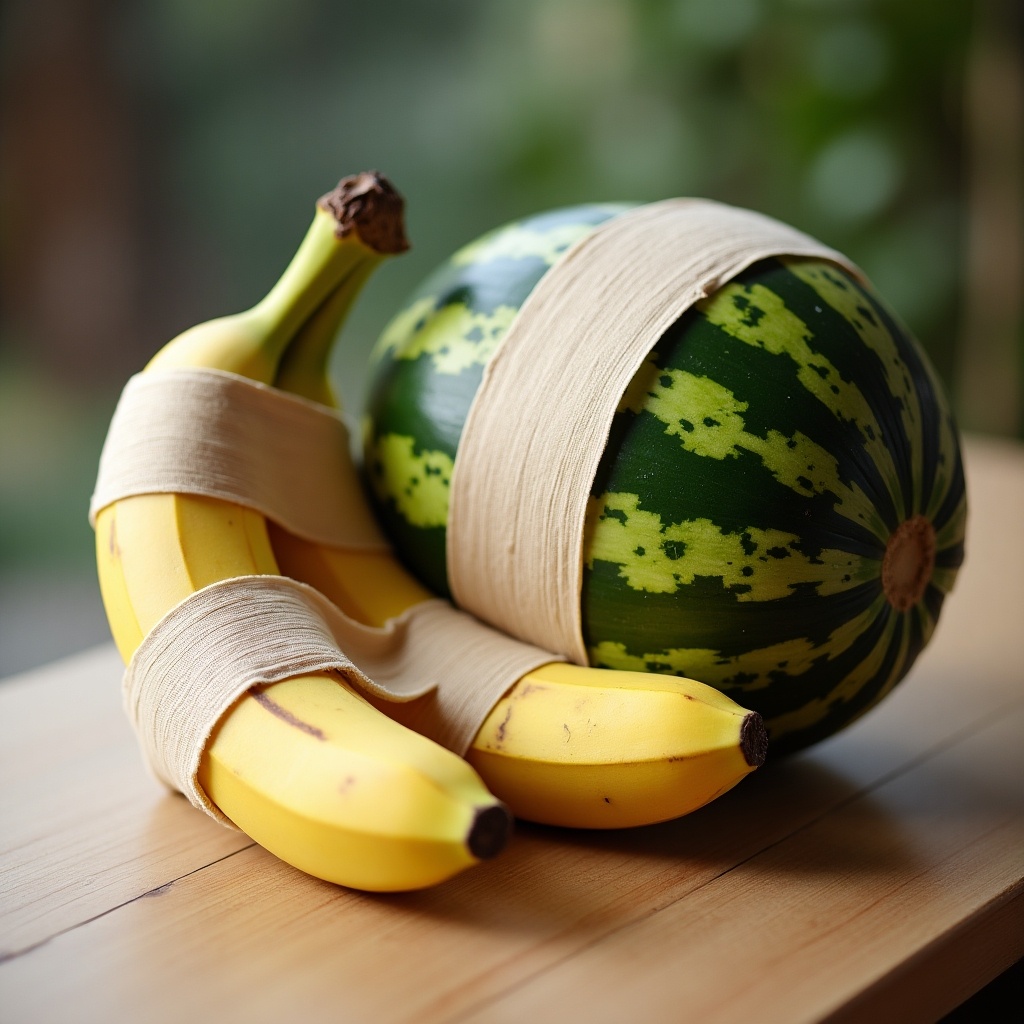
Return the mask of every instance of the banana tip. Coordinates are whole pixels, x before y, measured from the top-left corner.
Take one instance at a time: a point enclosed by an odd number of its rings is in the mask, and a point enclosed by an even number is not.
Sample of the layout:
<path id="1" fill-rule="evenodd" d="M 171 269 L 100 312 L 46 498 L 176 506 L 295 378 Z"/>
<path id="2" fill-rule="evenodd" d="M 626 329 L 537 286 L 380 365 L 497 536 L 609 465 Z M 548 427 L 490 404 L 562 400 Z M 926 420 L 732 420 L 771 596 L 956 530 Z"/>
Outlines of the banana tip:
<path id="1" fill-rule="evenodd" d="M 496 856 L 506 845 L 511 835 L 513 823 L 512 815 L 503 804 L 496 804 L 477 810 L 467 838 L 467 845 L 473 856 L 480 860 L 485 860 Z"/>
<path id="2" fill-rule="evenodd" d="M 754 712 L 750 712 L 743 719 L 740 732 L 740 743 L 741 751 L 748 765 L 756 768 L 763 764 L 767 756 L 768 740 L 762 717 Z"/>

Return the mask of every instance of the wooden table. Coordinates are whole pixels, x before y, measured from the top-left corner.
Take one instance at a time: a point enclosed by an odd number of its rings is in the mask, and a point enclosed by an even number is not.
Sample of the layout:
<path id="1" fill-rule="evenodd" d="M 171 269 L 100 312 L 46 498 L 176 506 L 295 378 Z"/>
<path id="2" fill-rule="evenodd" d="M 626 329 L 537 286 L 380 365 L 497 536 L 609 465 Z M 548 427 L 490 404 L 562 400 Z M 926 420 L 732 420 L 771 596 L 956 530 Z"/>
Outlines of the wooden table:
<path id="1" fill-rule="evenodd" d="M 640 830 L 595 834 L 523 825 L 505 854 L 432 891 L 384 897 L 350 891 L 306 877 L 167 794 L 145 774 L 119 700 L 120 661 L 108 646 L 0 684 L 0 1019 L 7 1022 L 343 1021 L 347 1022 L 662 1021 L 930 1021 L 954 1007 L 1024 953 L 1024 447 L 977 439 L 967 446 L 972 511 L 967 564 L 929 650 L 886 703 L 842 734 L 797 757 L 763 769 L 718 802 L 682 820 Z"/>

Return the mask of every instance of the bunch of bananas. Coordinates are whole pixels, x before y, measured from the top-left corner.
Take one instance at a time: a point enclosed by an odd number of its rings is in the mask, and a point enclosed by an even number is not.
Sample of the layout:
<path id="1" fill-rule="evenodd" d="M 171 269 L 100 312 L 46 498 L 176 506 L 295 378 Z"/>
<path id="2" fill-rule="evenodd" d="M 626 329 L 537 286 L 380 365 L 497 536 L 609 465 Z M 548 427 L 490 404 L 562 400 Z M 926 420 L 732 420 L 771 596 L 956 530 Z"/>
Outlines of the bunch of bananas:
<path id="1" fill-rule="evenodd" d="M 500 851 L 509 836 L 513 813 L 534 821 L 574 827 L 607 828 L 653 823 L 688 813 L 729 789 L 764 760 L 765 740 L 760 720 L 708 686 L 678 677 L 595 669 L 553 662 L 522 677 L 488 714 L 465 760 L 400 723 L 409 705 L 375 702 L 335 672 L 299 676 L 250 690 L 223 715 L 205 747 L 198 780 L 218 809 L 248 835 L 284 861 L 320 878 L 366 890 L 405 890 L 433 885 Z M 389 554 L 324 547 L 294 536 L 252 509 L 202 495 L 150 493 L 123 498 L 101 509 L 95 522 L 100 587 L 113 635 L 126 664 L 155 623 L 190 595 L 215 581 L 252 574 L 286 575 L 313 586 L 356 621 L 376 627 L 432 596 Z M 189 366 L 228 371 L 327 405 L 336 405 L 327 377 L 329 350 L 353 300 L 372 270 L 390 254 L 404 249 L 401 199 L 380 175 L 366 174 L 345 179 L 318 203 L 312 226 L 280 280 L 255 308 L 188 329 L 163 348 L 142 371 L 148 375 Z M 351 468 L 341 467 L 354 494 L 362 487 Z"/>

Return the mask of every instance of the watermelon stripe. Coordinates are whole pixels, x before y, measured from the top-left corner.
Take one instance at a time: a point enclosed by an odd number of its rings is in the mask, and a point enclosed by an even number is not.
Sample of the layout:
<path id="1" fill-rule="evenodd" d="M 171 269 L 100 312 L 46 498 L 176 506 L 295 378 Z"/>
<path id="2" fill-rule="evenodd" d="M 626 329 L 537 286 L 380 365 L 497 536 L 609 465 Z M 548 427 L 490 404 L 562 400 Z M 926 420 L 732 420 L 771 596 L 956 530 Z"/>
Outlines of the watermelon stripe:
<path id="1" fill-rule="evenodd" d="M 790 385 L 793 363 L 787 354 L 740 346 L 728 333 L 698 314 L 684 316 L 664 337 L 646 365 L 642 391 L 649 394 L 661 381 L 654 376 L 655 368 L 671 377 L 680 373 L 712 379 L 736 403 L 741 403 L 745 433 L 760 440 L 734 446 L 741 460 L 744 450 L 756 449 L 764 462 L 767 438 L 778 438 L 781 446 L 768 459 L 776 472 L 794 452 L 809 454 L 804 473 L 797 475 L 795 493 L 805 496 L 834 493 L 836 498 L 814 502 L 814 521 L 837 501 L 846 502 L 827 523 L 829 529 L 841 535 L 844 529 L 838 519 L 840 515 L 850 521 L 852 537 L 873 536 L 875 545 L 881 549 L 898 520 L 887 487 L 875 464 L 863 453 L 862 436 L 853 422 L 837 421 L 827 408 L 802 388 Z M 875 509 L 867 524 L 859 519 L 861 494 Z M 694 487 L 688 474 L 677 489 L 685 493 Z M 670 466 L 678 457 L 678 446 L 663 460 Z M 742 482 L 739 472 L 730 483 L 733 490 Z M 693 418 L 678 426 L 698 428 Z M 830 453 L 824 461 L 813 456 L 819 451 Z M 655 443 L 651 431 L 642 439 L 647 443 Z M 624 401 L 636 403 L 637 394 L 627 395 Z M 687 473 L 697 468 L 688 461 Z M 794 504 L 790 497 L 781 507 Z M 721 494 L 728 507 L 727 491 Z M 682 447 L 682 433 L 675 440 Z"/>
<path id="2" fill-rule="evenodd" d="M 873 704 L 900 666 L 903 649 L 904 617 L 885 607 L 857 648 L 870 646 L 868 653 L 860 658 L 858 664 L 837 685 L 826 691 L 823 687 L 817 688 L 817 695 L 809 698 L 794 710 L 777 715 L 770 713 L 765 716 L 771 742 L 776 753 L 795 745 L 804 745 L 810 736 L 815 739 L 835 731 L 837 720 L 846 724 Z"/>
<path id="3" fill-rule="evenodd" d="M 799 321 L 814 333 L 807 341 L 861 397 L 866 404 L 875 425 L 865 424 L 862 429 L 889 451 L 899 479 L 898 492 L 904 510 L 912 507 L 913 494 L 911 440 L 901 415 L 901 404 L 892 391 L 882 356 L 866 344 L 855 324 L 822 298 L 813 287 L 794 273 L 793 268 L 782 263 L 769 262 L 761 282 L 778 295 Z M 804 266 L 809 270 L 818 269 L 823 279 L 842 281 L 845 275 L 835 267 L 809 260 Z M 879 349 L 895 353 L 894 341 L 880 324 L 880 330 L 873 332 L 873 340 Z M 857 431 L 849 449 L 843 451 L 848 460 L 853 452 L 860 461 L 867 456 L 862 433 Z M 904 518 L 894 503 L 892 517 L 884 537 Z M 863 306 L 858 320 L 866 322 L 867 316 L 879 320 L 868 307 Z M 835 428 L 831 425 L 823 436 L 832 444 Z M 880 433 L 874 435 L 876 425 Z M 851 291 L 852 298 L 859 294 Z"/>
<path id="4" fill-rule="evenodd" d="M 965 493 L 965 484 L 961 454 L 956 437 L 956 431 L 951 416 L 947 414 L 939 418 L 932 491 L 924 512 L 934 522 L 945 522 L 946 518 L 952 515 L 956 503 L 964 499 Z"/>
<path id="5" fill-rule="evenodd" d="M 958 546 L 962 549 L 966 533 L 966 521 L 967 507 L 966 496 L 962 491 L 956 506 L 946 518 L 944 523 L 936 530 L 936 543 L 937 549 L 940 553 L 945 549 Z"/>
<path id="6" fill-rule="evenodd" d="M 448 262 L 454 267 L 477 268 L 491 266 L 497 262 L 525 259 L 537 259 L 550 267 L 573 245 L 592 231 L 594 226 L 630 208 L 630 204 L 616 204 L 608 203 L 574 208 L 570 211 L 558 211 L 532 218 L 528 222 L 511 224 L 491 231 L 457 251 Z"/>
<path id="7" fill-rule="evenodd" d="M 628 670 L 665 672 L 705 679 L 728 692 L 741 703 L 753 696 L 761 698 L 763 712 L 776 714 L 802 707 L 821 688 L 823 675 L 829 686 L 836 686 L 856 668 L 876 642 L 871 633 L 883 612 L 884 598 L 876 598 L 869 607 L 839 624 L 823 642 L 816 642 L 804 635 L 730 656 L 711 648 L 678 648 L 633 655 L 622 644 L 606 642 L 593 648 L 593 663 Z M 785 676 L 785 685 L 776 686 L 770 694 L 765 692 L 775 679 Z"/>
<path id="8" fill-rule="evenodd" d="M 904 498 L 907 509 L 919 510 L 922 506 L 922 423 L 920 402 L 908 368 L 899 354 L 894 333 L 867 303 L 867 298 L 850 277 L 831 266 L 813 261 L 785 258 L 781 261 L 793 275 L 805 284 L 852 328 L 868 351 L 875 355 L 878 365 L 877 370 L 855 345 L 847 345 L 847 352 L 858 356 L 862 367 L 878 374 L 880 380 L 872 386 L 861 383 L 861 389 L 869 400 L 884 387 L 884 401 L 871 403 L 878 421 L 888 425 L 887 438 L 897 461 L 905 489 Z M 788 305 L 799 313 L 801 308 L 790 294 L 783 293 Z M 856 381 L 858 375 L 845 364 L 839 367 Z M 833 333 L 823 328 L 817 332 L 819 337 L 833 337 Z M 899 430 L 893 420 L 898 410 Z"/>
<path id="9" fill-rule="evenodd" d="M 901 679 L 907 674 L 930 639 L 934 629 L 936 619 L 927 612 L 923 606 L 920 605 L 904 614 L 894 613 L 902 626 L 904 638 L 900 645 L 898 656 L 888 677 L 877 688 L 870 685 L 864 688 L 850 708 L 856 717 L 868 710 L 884 698 Z"/>
<path id="10" fill-rule="evenodd" d="M 962 460 L 958 452 L 946 493 L 940 505 L 931 518 L 934 525 L 944 538 L 947 536 L 946 525 L 951 528 L 956 539 L 960 540 L 965 536 L 967 509 L 966 485 Z"/>
<path id="11" fill-rule="evenodd" d="M 926 589 L 922 601 L 929 613 L 937 620 L 947 592 L 944 592 L 932 583 Z"/>
<path id="12" fill-rule="evenodd" d="M 427 311 L 426 306 L 433 305 L 431 299 L 425 299 L 407 310 L 410 320 L 415 319 L 412 330 L 402 321 L 395 326 L 396 334 L 384 334 L 383 351 L 394 348 L 393 358 L 408 361 L 430 358 L 433 372 L 439 374 L 456 375 L 474 366 L 485 367 L 519 311 L 514 305 L 502 304 L 487 312 L 474 311 L 462 302 L 450 302 Z"/>
<path id="13" fill-rule="evenodd" d="M 872 679 L 860 687 L 842 707 L 844 723 L 854 721 L 881 701 L 907 673 L 922 649 L 923 641 L 916 615 L 908 614 L 894 614 L 895 631 L 883 665 Z M 831 733 L 836 727 L 830 723 L 825 726 Z"/>
<path id="14" fill-rule="evenodd" d="M 965 549 L 963 542 L 943 549 L 936 553 L 935 563 L 938 568 L 953 569 L 957 569 L 963 564 Z"/>
<path id="15" fill-rule="evenodd" d="M 821 596 L 811 584 L 793 584 L 788 595 L 771 602 L 740 601 L 724 585 L 720 577 L 697 577 L 693 583 L 673 593 L 629 592 L 640 613 L 625 620 L 621 617 L 623 583 L 617 565 L 595 559 L 584 571 L 583 623 L 585 636 L 613 638 L 630 654 L 642 656 L 647 652 L 662 652 L 679 646 L 683 636 L 687 648 L 714 650 L 725 658 L 743 655 L 783 642 L 802 639 L 819 646 L 827 643 L 837 627 L 857 616 L 879 599 L 881 585 L 875 580 L 842 592 Z"/>
<path id="16" fill-rule="evenodd" d="M 943 508 L 949 495 L 963 488 L 962 463 L 956 432 L 942 386 L 933 368 L 924 353 L 881 300 L 863 289 L 859 290 L 864 299 L 888 328 L 897 344 L 901 356 L 909 368 L 918 393 L 922 419 L 922 459 L 923 469 L 921 510 L 938 526 L 937 510 Z"/>
<path id="17" fill-rule="evenodd" d="M 643 385 L 631 389 L 619 406 L 637 414 L 648 413 L 663 423 L 665 434 L 675 437 L 683 449 L 705 457 L 719 460 L 738 457 L 742 450 L 756 455 L 777 481 L 802 497 L 830 493 L 836 496 L 835 511 L 883 542 L 886 535 L 885 525 L 869 498 L 858 485 L 847 486 L 840 478 L 839 462 L 831 453 L 801 433 L 789 437 L 770 429 L 764 437 L 746 430 L 744 414 L 748 406 L 719 382 L 671 367 L 661 367 L 649 360 L 633 381 Z"/>
<path id="18" fill-rule="evenodd" d="M 788 595 L 795 585 L 813 584 L 820 595 L 838 593 L 878 579 L 880 560 L 860 558 L 842 550 L 825 550 L 813 559 L 799 550 L 800 536 L 751 526 L 740 532 L 725 532 L 708 518 L 667 524 L 655 513 L 642 509 L 637 494 L 607 493 L 590 502 L 584 546 L 588 565 L 598 560 L 617 565 L 621 577 L 632 590 L 669 594 L 692 583 L 697 576 L 720 578 L 740 602 L 777 600 Z M 785 571 L 779 571 L 779 563 L 784 561 Z"/>
<path id="19" fill-rule="evenodd" d="M 897 619 L 897 637 L 894 641 L 895 655 L 889 671 L 880 687 L 872 694 L 870 687 L 862 689 L 854 700 L 864 700 L 857 712 L 857 716 L 867 710 L 888 694 L 892 689 L 905 675 L 921 650 L 921 634 L 919 617 L 911 610 L 893 617 Z"/>
<path id="20" fill-rule="evenodd" d="M 650 455 L 647 463 L 620 461 L 604 466 L 594 485 L 605 493 L 625 493 L 637 495 L 639 508 L 657 513 L 664 525 L 677 524 L 697 520 L 708 507 L 709 497 L 714 496 L 716 526 L 724 532 L 742 535 L 751 525 L 764 530 L 777 529 L 772 519 L 782 519 L 780 509 L 787 511 L 790 525 L 798 515 L 801 529 L 795 550 L 810 558 L 820 558 L 825 551 L 836 549 L 864 559 L 882 559 L 885 544 L 869 532 L 836 513 L 833 499 L 828 494 L 801 498 L 780 485 L 756 455 L 741 449 L 733 458 L 721 460 L 709 459 L 673 445 L 665 458 L 656 443 L 664 438 L 661 422 L 645 412 L 639 417 L 623 417 L 613 438 L 617 441 L 622 437 Z"/>
<path id="21" fill-rule="evenodd" d="M 785 679 L 763 696 L 758 695 L 759 708 L 764 717 L 775 722 L 774 735 L 795 726 L 798 716 L 811 708 L 810 716 L 813 720 L 823 710 L 815 703 L 824 700 L 823 695 L 830 695 L 842 687 L 855 688 L 872 675 L 871 659 L 880 660 L 892 628 L 887 606 L 880 600 L 872 609 L 866 624 L 847 646 L 830 658 L 817 661 L 812 671 L 800 674 L 788 674 Z M 755 692 L 747 689 L 737 690 L 726 688 L 726 692 L 738 699 L 749 701 Z M 804 719 L 801 728 L 810 723 Z"/>
<path id="22" fill-rule="evenodd" d="M 884 443 L 881 429 L 862 393 L 855 385 L 841 376 L 833 364 L 820 352 L 811 347 L 812 335 L 810 328 L 786 307 L 782 298 L 763 284 L 734 281 L 696 305 L 706 318 L 745 344 L 788 356 L 796 365 L 796 381 L 827 408 L 838 420 L 855 424 L 861 436 L 861 445 L 882 474 L 899 519 L 907 518 L 898 473 L 891 453 Z"/>
<path id="23" fill-rule="evenodd" d="M 922 459 L 922 499 L 916 509 L 931 517 L 938 497 L 947 490 L 950 478 L 946 476 L 953 469 L 953 459 L 960 459 L 952 436 L 943 437 L 943 424 L 949 415 L 934 375 L 926 359 L 893 314 L 873 295 L 859 289 L 864 299 L 888 327 L 899 348 L 900 354 L 910 368 L 918 396 L 922 419 L 921 455 Z"/>

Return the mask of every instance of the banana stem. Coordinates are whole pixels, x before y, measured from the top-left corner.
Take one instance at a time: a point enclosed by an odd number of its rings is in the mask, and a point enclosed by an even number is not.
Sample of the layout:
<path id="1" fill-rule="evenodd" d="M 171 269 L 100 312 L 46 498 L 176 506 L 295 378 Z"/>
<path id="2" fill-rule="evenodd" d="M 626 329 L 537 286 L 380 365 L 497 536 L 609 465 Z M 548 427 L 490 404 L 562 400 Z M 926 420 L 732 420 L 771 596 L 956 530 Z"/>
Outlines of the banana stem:
<path id="1" fill-rule="evenodd" d="M 299 329 L 288 345 L 280 362 L 274 384 L 281 389 L 331 407 L 338 407 L 338 402 L 330 383 L 328 370 L 331 351 L 335 340 L 356 298 L 383 257 L 375 256 L 366 259 L 352 269 L 339 286 L 328 296 Z"/>
<path id="2" fill-rule="evenodd" d="M 287 268 L 271 290 L 248 314 L 256 326 L 263 358 L 275 366 L 295 333 L 337 285 L 373 254 L 356 238 L 339 239 L 336 235 L 334 219 L 329 212 L 318 209 L 305 237 Z"/>
<path id="3" fill-rule="evenodd" d="M 340 285 L 351 278 L 353 294 L 369 272 L 384 255 L 407 248 L 402 221 L 403 199 L 386 180 L 373 172 L 342 179 L 336 188 L 319 200 L 315 217 L 292 260 L 266 297 L 246 312 L 212 320 L 186 330 L 162 348 L 147 365 L 146 370 L 165 370 L 184 367 L 215 366 L 268 384 L 274 380 L 287 347 L 306 322 Z"/>
<path id="4" fill-rule="evenodd" d="M 286 348 L 281 356 L 274 382 L 280 388 L 327 405 L 336 406 L 337 402 L 329 381 L 328 368 L 331 349 L 353 303 L 369 276 L 384 257 L 407 250 L 408 244 L 404 233 L 403 214 L 404 201 L 387 180 L 375 172 L 367 172 L 343 180 L 318 202 L 318 213 L 332 218 L 335 236 L 342 238 L 355 235 L 362 244 L 363 259 L 353 263 L 333 289 L 321 295 L 321 301 L 312 305 L 305 303 L 274 328 L 286 341 Z M 289 267 L 281 281 L 283 294 L 288 296 Z M 322 230 L 319 216 L 309 231 Z M 275 288 L 265 301 L 273 304 Z M 319 241 L 312 239 L 309 247 L 314 250 Z M 295 273 L 302 274 L 301 264 Z"/>

